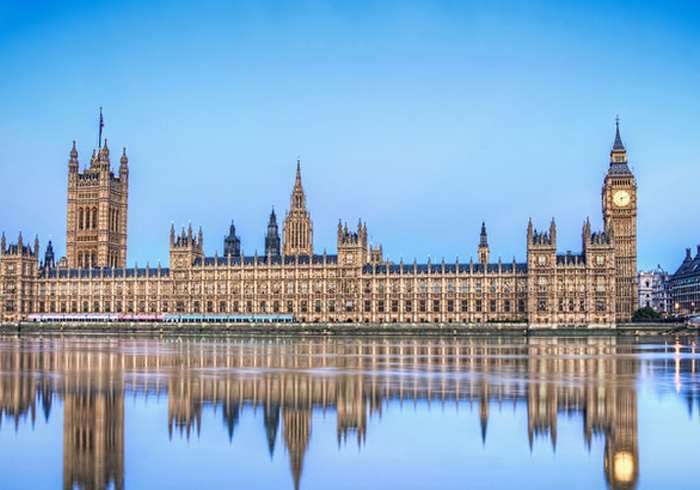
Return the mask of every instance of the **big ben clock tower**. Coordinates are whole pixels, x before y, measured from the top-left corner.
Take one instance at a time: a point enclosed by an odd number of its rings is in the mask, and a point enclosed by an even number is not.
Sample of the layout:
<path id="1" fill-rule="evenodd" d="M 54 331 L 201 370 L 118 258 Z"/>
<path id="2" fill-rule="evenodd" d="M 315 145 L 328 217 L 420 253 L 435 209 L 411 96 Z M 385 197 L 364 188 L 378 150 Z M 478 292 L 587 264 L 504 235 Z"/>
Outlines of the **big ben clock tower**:
<path id="1" fill-rule="evenodd" d="M 605 178 L 602 190 L 602 205 L 604 225 L 608 232 L 612 231 L 615 256 L 616 274 L 616 294 L 615 309 L 617 322 L 630 321 L 638 303 L 638 293 L 636 280 L 637 274 L 636 224 L 637 206 L 637 188 L 635 179 L 627 164 L 626 151 L 621 139 L 619 129 L 619 120 L 616 120 L 616 135 L 611 154 L 610 166 Z"/>

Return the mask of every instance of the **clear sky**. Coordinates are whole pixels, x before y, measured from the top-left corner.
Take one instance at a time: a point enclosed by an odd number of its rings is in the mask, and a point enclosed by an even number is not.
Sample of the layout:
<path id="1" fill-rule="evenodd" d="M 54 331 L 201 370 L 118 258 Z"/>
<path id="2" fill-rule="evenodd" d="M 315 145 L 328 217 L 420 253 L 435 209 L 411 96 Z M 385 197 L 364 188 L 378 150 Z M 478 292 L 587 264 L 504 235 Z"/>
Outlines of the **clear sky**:
<path id="1" fill-rule="evenodd" d="M 21 229 L 25 237 L 39 236 L 43 247 L 50 235 L 60 257 L 65 254 L 67 164 L 72 140 L 76 140 L 82 170 L 97 142 L 99 107 L 104 106 L 105 130 L 115 170 L 124 145 L 130 160 L 128 264 L 167 263 L 170 224 L 203 226 L 205 254 L 221 253 L 230 221 L 234 218 L 244 253 L 263 252 L 267 218 L 274 205 L 281 225 L 293 185 L 297 157 L 301 158 L 303 180 L 314 225 L 315 251 L 335 253 L 337 220 L 366 221 L 373 243 L 381 243 L 390 261 L 467 260 L 476 255 L 481 221 L 486 220 L 493 259 L 525 261 L 527 218 L 542 230 L 556 217 L 560 252 L 581 250 L 581 224 L 589 216 L 594 230 L 602 227 L 600 194 L 613 140 L 616 114 L 638 184 L 638 267 L 676 269 L 688 248 L 700 243 L 698 191 L 700 172 L 700 6 L 696 1 L 499 2 L 495 1 L 274 1 L 0 1 L 0 227 L 13 242 Z"/>

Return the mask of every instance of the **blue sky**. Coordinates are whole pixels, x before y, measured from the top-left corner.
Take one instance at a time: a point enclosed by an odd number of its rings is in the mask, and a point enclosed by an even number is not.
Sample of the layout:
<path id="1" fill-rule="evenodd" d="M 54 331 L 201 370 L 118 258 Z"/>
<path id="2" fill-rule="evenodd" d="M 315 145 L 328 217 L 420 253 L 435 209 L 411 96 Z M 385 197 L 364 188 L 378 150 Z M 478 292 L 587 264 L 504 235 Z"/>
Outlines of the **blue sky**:
<path id="1" fill-rule="evenodd" d="M 638 266 L 677 269 L 686 249 L 700 243 L 696 190 L 700 175 L 700 5 L 695 2 L 632 2 L 340 1 L 336 2 L 0 1 L 0 227 L 13 242 L 19 230 L 46 243 L 50 234 L 58 253 L 64 255 L 67 163 L 72 140 L 76 139 L 82 169 L 97 141 L 99 107 L 104 106 L 105 129 L 115 166 L 124 145 L 130 158 L 129 265 L 168 261 L 169 224 L 203 226 L 205 253 L 222 252 L 222 240 L 233 218 L 246 255 L 264 250 L 264 232 L 272 205 L 283 219 L 294 181 L 296 158 L 300 157 L 317 252 L 335 253 L 337 221 L 366 220 L 373 243 L 381 243 L 390 260 L 420 261 L 476 257 L 481 221 L 486 221 L 493 260 L 525 260 L 527 218 L 543 229 L 556 217 L 560 252 L 581 250 L 581 225 L 588 216 L 594 228 L 602 227 L 600 193 L 614 136 L 614 116 L 620 114 L 622 136 L 639 185 Z"/>

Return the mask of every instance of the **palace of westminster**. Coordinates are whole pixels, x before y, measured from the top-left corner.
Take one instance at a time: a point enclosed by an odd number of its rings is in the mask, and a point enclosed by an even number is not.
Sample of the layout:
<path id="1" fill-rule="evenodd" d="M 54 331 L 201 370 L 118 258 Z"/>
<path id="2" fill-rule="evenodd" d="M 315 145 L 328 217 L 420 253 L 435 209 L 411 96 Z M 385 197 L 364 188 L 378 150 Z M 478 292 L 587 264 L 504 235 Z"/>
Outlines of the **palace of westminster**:
<path id="1" fill-rule="evenodd" d="M 459 263 L 392 263 L 384 258 L 381 246 L 368 245 L 367 224 L 360 221 L 356 228 L 338 223 L 336 255 L 313 253 L 313 228 L 297 161 L 296 179 L 280 237 L 274 209 L 268 222 L 264 255 L 243 256 L 233 223 L 224 242 L 224 256 L 205 257 L 202 231 L 171 229 L 169 267 L 127 268 L 127 226 L 129 167 L 125 149 L 116 174 L 112 171 L 107 140 L 94 151 L 88 167 L 80 170 L 74 141 L 68 164 L 68 188 L 66 257 L 56 262 L 50 240 L 42 257 L 38 239 L 28 244 L 20 233 L 17 243 L 7 243 L 3 232 L 0 250 L 0 322 L 19 322 L 32 313 L 117 313 L 127 315 L 219 314 L 236 315 L 292 315 L 300 322 L 445 323 L 527 322 L 530 327 L 579 326 L 610 327 L 630 319 L 637 305 L 636 232 L 636 181 L 629 168 L 618 125 L 602 190 L 603 231 L 592 231 L 587 219 L 582 228 L 582 252 L 558 254 L 555 221 L 544 231 L 535 230 L 531 221 L 527 226 L 527 262 L 490 262 L 487 234 L 482 224 L 477 262 Z"/>

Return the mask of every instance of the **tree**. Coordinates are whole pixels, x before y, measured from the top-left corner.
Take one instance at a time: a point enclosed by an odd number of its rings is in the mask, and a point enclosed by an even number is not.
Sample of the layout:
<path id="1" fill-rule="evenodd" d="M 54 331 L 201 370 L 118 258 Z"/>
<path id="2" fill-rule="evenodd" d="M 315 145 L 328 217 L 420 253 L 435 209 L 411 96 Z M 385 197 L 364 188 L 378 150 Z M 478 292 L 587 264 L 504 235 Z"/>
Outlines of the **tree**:
<path id="1" fill-rule="evenodd" d="M 632 320 L 636 322 L 641 322 L 653 320 L 658 320 L 660 317 L 658 313 L 652 308 L 647 306 L 637 310 L 634 314 Z"/>

